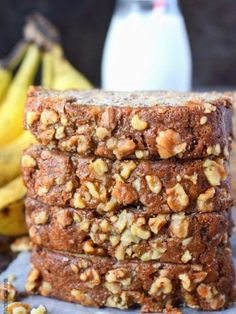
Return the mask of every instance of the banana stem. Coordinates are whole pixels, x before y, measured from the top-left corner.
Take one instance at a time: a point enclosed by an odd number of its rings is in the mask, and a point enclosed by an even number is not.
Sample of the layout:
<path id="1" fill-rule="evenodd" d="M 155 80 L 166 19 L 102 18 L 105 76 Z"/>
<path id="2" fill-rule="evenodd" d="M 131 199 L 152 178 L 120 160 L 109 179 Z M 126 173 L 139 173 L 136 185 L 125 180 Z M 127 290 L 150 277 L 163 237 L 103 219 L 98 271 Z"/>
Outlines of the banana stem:
<path id="1" fill-rule="evenodd" d="M 43 53 L 42 62 L 42 86 L 49 88 L 53 87 L 52 86 L 53 78 L 53 56 L 51 51 L 47 51 Z"/>
<path id="2" fill-rule="evenodd" d="M 0 65 L 1 67 L 9 70 L 12 71 L 17 67 L 23 58 L 26 52 L 28 45 L 28 44 L 26 41 L 22 40 L 16 44 L 13 49 L 6 58 L 5 58 L 0 61 Z"/>

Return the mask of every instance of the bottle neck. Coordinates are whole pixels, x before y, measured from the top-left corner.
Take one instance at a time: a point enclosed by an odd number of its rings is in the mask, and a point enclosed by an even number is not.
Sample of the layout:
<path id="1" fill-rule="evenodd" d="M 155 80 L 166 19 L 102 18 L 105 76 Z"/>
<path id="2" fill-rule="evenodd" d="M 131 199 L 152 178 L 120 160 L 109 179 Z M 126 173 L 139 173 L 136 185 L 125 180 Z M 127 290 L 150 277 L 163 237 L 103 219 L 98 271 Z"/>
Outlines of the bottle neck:
<path id="1" fill-rule="evenodd" d="M 120 8 L 136 8 L 154 10 L 152 9 L 157 10 L 164 11 L 168 13 L 180 13 L 179 7 L 178 4 L 178 0 L 117 0 L 117 7 Z"/>

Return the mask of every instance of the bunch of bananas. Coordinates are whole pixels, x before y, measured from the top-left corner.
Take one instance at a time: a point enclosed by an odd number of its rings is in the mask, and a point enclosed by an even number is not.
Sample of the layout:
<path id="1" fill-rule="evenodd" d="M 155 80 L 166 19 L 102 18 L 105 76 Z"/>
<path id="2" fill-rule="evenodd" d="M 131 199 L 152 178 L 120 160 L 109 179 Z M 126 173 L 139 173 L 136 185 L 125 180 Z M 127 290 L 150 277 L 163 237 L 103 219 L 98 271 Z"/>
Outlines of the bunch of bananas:
<path id="1" fill-rule="evenodd" d="M 88 89 L 92 87 L 91 83 L 79 72 L 73 67 L 65 57 L 61 46 L 58 40 L 58 35 L 56 29 L 46 19 L 38 15 L 30 18 L 25 31 L 25 40 L 16 46 L 8 58 L 0 62 L 0 235 L 17 236 L 27 232 L 24 219 L 24 199 L 26 192 L 20 173 L 20 162 L 22 150 L 36 141 L 29 132 L 23 130 L 23 112 L 29 86 L 33 84 L 41 64 L 42 65 L 41 78 L 41 84 L 46 87 L 58 89 L 66 89 L 71 88 Z M 13 77 L 13 71 L 18 65 L 18 69 Z M 41 31 L 46 27 L 46 35 Z M 50 25 L 50 31 L 47 30 Z"/>

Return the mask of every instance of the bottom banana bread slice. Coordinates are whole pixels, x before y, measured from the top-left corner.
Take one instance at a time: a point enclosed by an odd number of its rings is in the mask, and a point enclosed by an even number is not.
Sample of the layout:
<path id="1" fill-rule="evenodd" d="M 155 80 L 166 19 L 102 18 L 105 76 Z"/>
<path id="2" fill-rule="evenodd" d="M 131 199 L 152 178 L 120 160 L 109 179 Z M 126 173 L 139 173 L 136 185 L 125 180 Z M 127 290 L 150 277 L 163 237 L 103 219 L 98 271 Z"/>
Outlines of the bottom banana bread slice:
<path id="1" fill-rule="evenodd" d="M 167 307 L 183 305 L 196 309 L 211 310 L 221 309 L 229 306 L 233 303 L 235 296 L 234 284 L 235 278 L 231 250 L 227 248 L 219 250 L 217 257 L 211 263 L 203 265 L 199 264 L 185 265 L 161 263 L 152 261 L 146 262 L 135 260 L 118 261 L 114 258 L 64 253 L 56 251 L 50 251 L 44 248 L 34 247 L 32 253 L 32 269 L 28 277 L 26 288 L 28 292 L 35 293 L 81 304 L 86 306 L 101 307 L 105 306 L 125 309 L 137 304 L 141 306 L 141 312 L 154 312 L 161 311 Z"/>
<path id="2" fill-rule="evenodd" d="M 129 208 L 124 209 L 110 217 L 101 217 L 90 211 L 84 210 L 77 210 L 73 208 L 61 208 L 57 206 L 48 206 L 28 197 L 25 204 L 26 208 L 26 219 L 31 239 L 35 244 L 44 246 L 49 249 L 81 254 L 87 254 L 116 257 L 119 260 L 138 258 L 143 261 L 156 260 L 161 262 L 180 263 L 206 263 L 215 258 L 219 246 L 227 245 L 231 227 L 230 215 L 229 211 L 223 211 L 220 213 L 202 213 L 187 215 L 185 213 L 148 215 L 144 210 L 140 210 Z"/>

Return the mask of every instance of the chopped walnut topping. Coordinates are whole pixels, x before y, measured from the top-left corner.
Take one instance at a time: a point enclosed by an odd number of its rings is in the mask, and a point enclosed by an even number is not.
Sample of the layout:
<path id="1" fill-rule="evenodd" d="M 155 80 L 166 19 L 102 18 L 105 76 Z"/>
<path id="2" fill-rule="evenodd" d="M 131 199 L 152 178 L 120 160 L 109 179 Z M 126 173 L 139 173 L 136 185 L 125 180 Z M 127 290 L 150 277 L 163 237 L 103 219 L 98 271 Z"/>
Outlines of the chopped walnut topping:
<path id="1" fill-rule="evenodd" d="M 202 116 L 200 119 L 200 124 L 202 125 L 206 124 L 206 123 L 208 119 L 206 116 Z"/>
<path id="2" fill-rule="evenodd" d="M 39 196 L 43 196 L 43 195 L 47 194 L 47 193 L 49 190 L 50 189 L 45 186 L 41 186 L 43 187 L 39 187 L 38 190 L 38 194 Z"/>
<path id="3" fill-rule="evenodd" d="M 13 252 L 17 252 L 28 251 L 30 250 L 30 240 L 28 236 L 23 236 L 18 238 L 12 243 L 10 247 Z"/>
<path id="4" fill-rule="evenodd" d="M 118 141 L 115 137 L 112 137 L 108 139 L 106 143 L 107 148 L 111 150 L 115 149 L 117 145 Z"/>
<path id="5" fill-rule="evenodd" d="M 107 233 L 108 232 L 111 230 L 111 226 L 107 220 L 105 219 L 103 219 L 100 224 L 100 227 L 102 231 L 103 232 Z"/>
<path id="6" fill-rule="evenodd" d="M 113 295 L 108 297 L 106 301 L 105 306 L 109 307 L 113 307 L 121 309 L 127 309 L 128 307 L 128 301 L 127 292 L 123 291 L 119 296 L 117 295 Z"/>
<path id="7" fill-rule="evenodd" d="M 83 249 L 86 254 L 91 254 L 95 252 L 94 244 L 92 240 L 88 240 L 86 241 L 85 241 L 83 245 Z"/>
<path id="8" fill-rule="evenodd" d="M 140 192 L 141 188 L 141 182 L 140 178 L 138 178 L 134 180 L 132 184 L 132 185 L 137 192 Z"/>
<path id="9" fill-rule="evenodd" d="M 209 286 L 203 283 L 201 283 L 197 288 L 197 293 L 203 298 L 207 299 L 211 299 L 213 296 L 211 286 Z"/>
<path id="10" fill-rule="evenodd" d="M 107 290 L 111 292 L 113 294 L 120 294 L 122 290 L 121 287 L 122 286 L 118 283 L 105 282 L 104 286 L 105 286 Z"/>
<path id="11" fill-rule="evenodd" d="M 89 148 L 89 142 L 88 138 L 84 135 L 79 135 L 77 139 L 78 140 L 77 145 L 77 151 L 79 154 L 82 153 L 86 152 Z"/>
<path id="12" fill-rule="evenodd" d="M 189 262 L 192 258 L 192 257 L 189 251 L 187 249 L 182 256 L 181 259 L 182 262 L 185 263 Z"/>
<path id="13" fill-rule="evenodd" d="M 136 201 L 138 197 L 137 193 L 133 187 L 130 183 L 122 183 L 121 181 L 117 181 L 112 191 L 112 196 L 115 197 L 118 202 L 122 204 L 130 204 Z"/>
<path id="14" fill-rule="evenodd" d="M 70 193 L 73 189 L 73 182 L 72 181 L 68 181 L 65 185 L 65 192 Z"/>
<path id="15" fill-rule="evenodd" d="M 181 184 L 177 183 L 175 186 L 166 190 L 167 198 L 167 203 L 171 209 L 175 212 L 183 211 L 188 205 L 189 203 L 189 198 Z"/>
<path id="16" fill-rule="evenodd" d="M 121 244 L 117 246 L 115 250 L 115 257 L 119 260 L 124 260 L 125 254 L 125 249 L 122 244 Z"/>
<path id="17" fill-rule="evenodd" d="M 34 122 L 38 121 L 40 117 L 40 114 L 38 112 L 30 111 L 28 112 L 27 112 L 26 116 L 26 120 L 27 126 L 31 126 Z"/>
<path id="18" fill-rule="evenodd" d="M 85 208 L 85 203 L 80 194 L 79 193 L 75 193 L 74 196 L 73 201 L 73 205 L 75 208 L 79 208 L 81 209 Z"/>
<path id="19" fill-rule="evenodd" d="M 149 230 L 145 230 L 145 228 L 146 222 L 144 217 L 140 217 L 132 224 L 130 229 L 133 235 L 138 237 L 144 240 L 146 240 L 150 238 L 151 236 L 151 232 Z"/>
<path id="20" fill-rule="evenodd" d="M 119 242 L 120 241 L 120 237 L 118 236 L 110 236 L 109 240 L 110 240 L 112 246 L 116 246 Z"/>
<path id="21" fill-rule="evenodd" d="M 82 305 L 89 306 L 93 306 L 95 305 L 93 300 L 92 299 L 88 294 L 77 289 L 73 289 L 71 292 L 71 294 L 75 299 L 77 301 Z"/>
<path id="22" fill-rule="evenodd" d="M 159 132 L 158 136 L 156 137 L 156 141 L 158 150 L 160 157 L 165 159 L 168 158 L 172 157 L 185 151 L 187 144 L 182 142 L 181 143 L 181 138 L 180 134 L 171 129 L 167 129 L 167 130 Z"/>
<path id="23" fill-rule="evenodd" d="M 79 268 L 74 264 L 70 264 L 70 267 L 71 269 L 74 273 L 78 273 L 79 272 Z"/>
<path id="24" fill-rule="evenodd" d="M 162 188 L 162 184 L 160 180 L 157 176 L 151 175 L 153 176 L 148 175 L 146 176 L 145 177 L 145 178 L 147 182 L 148 186 L 152 193 L 159 194 Z"/>
<path id="25" fill-rule="evenodd" d="M 135 155 L 137 159 L 141 159 L 144 158 L 144 159 L 148 157 L 149 155 L 149 151 L 136 150 L 135 153 Z"/>
<path id="26" fill-rule="evenodd" d="M 97 176 L 101 177 L 108 171 L 108 167 L 106 163 L 106 162 L 101 159 L 97 159 L 91 163 L 91 167 L 94 172 Z"/>
<path id="27" fill-rule="evenodd" d="M 117 158 L 117 159 L 121 159 L 123 157 L 131 154 L 134 153 L 136 146 L 135 142 L 131 139 L 126 138 L 124 139 L 120 139 L 117 144 L 117 146 L 113 152 Z"/>
<path id="28" fill-rule="evenodd" d="M 68 119 L 66 118 L 67 117 L 62 115 L 60 120 L 62 125 L 65 126 L 69 125 L 68 124 Z"/>
<path id="29" fill-rule="evenodd" d="M 8 282 L 6 283 L 0 283 L 0 301 L 5 301 L 7 300 L 9 302 L 14 302 L 16 298 L 17 291 L 15 287 L 13 285 Z"/>
<path id="30" fill-rule="evenodd" d="M 210 113 L 216 111 L 216 107 L 210 103 L 205 103 L 204 105 L 205 111 L 204 109 L 204 113 Z"/>
<path id="31" fill-rule="evenodd" d="M 52 291 L 52 287 L 50 283 L 45 281 L 42 281 L 42 282 L 39 288 L 39 291 L 42 296 L 46 296 L 50 295 L 51 291 Z"/>
<path id="32" fill-rule="evenodd" d="M 57 221 L 58 222 L 60 226 L 65 227 L 71 225 L 73 223 L 73 219 L 72 214 L 69 210 L 63 209 L 61 210 L 60 210 L 56 213 L 56 217 Z"/>
<path id="33" fill-rule="evenodd" d="M 212 187 L 208 189 L 203 193 L 199 195 L 197 201 L 197 205 L 200 211 L 212 211 L 213 209 L 213 204 L 209 201 L 214 197 L 215 193 L 215 189 L 216 188 Z"/>
<path id="34" fill-rule="evenodd" d="M 8 314 L 29 314 L 30 312 L 30 306 L 27 304 L 19 302 L 15 302 L 8 304 L 5 309 L 5 312 Z"/>
<path id="35" fill-rule="evenodd" d="M 61 138 L 65 137 L 65 132 L 64 134 L 65 129 L 64 126 L 61 126 L 57 128 L 55 134 L 55 138 L 58 139 L 63 139 Z"/>
<path id="36" fill-rule="evenodd" d="M 215 146 L 209 146 L 207 149 L 207 154 L 210 155 L 219 156 L 221 152 L 221 149 L 220 144 L 216 144 Z"/>
<path id="37" fill-rule="evenodd" d="M 115 223 L 114 226 L 117 232 L 119 233 L 123 232 L 126 227 L 128 223 L 127 212 L 128 211 L 124 210 L 119 214 L 118 219 Z"/>
<path id="38" fill-rule="evenodd" d="M 121 242 L 124 247 L 126 247 L 130 245 L 132 243 L 138 243 L 140 241 L 141 237 L 137 237 L 139 236 L 133 234 L 131 231 L 131 230 L 128 229 L 124 231 L 121 237 Z"/>
<path id="39" fill-rule="evenodd" d="M 59 121 L 59 117 L 57 113 L 51 110 L 46 110 L 45 108 L 41 114 L 40 121 L 42 124 L 46 126 L 54 124 Z"/>
<path id="40" fill-rule="evenodd" d="M 31 292 L 35 290 L 35 289 L 39 284 L 40 275 L 40 271 L 34 267 L 32 267 L 32 268 L 29 275 L 28 276 L 26 286 L 25 285 L 26 291 Z"/>
<path id="41" fill-rule="evenodd" d="M 182 245 L 185 246 L 189 245 L 193 239 L 193 237 L 189 237 L 183 240 L 182 241 Z"/>
<path id="42" fill-rule="evenodd" d="M 88 181 L 84 183 L 86 184 L 85 185 L 88 189 L 88 190 L 92 197 L 97 198 L 95 199 L 99 199 L 100 197 L 96 187 L 94 183 Z"/>
<path id="43" fill-rule="evenodd" d="M 35 212 L 33 215 L 33 220 L 36 225 L 45 224 L 47 223 L 49 216 L 48 218 L 48 214 L 47 211 L 41 211 L 39 212 Z"/>
<path id="44" fill-rule="evenodd" d="M 80 274 L 80 278 L 82 281 L 86 281 L 87 286 L 91 288 L 92 288 L 100 284 L 101 282 L 100 276 L 97 270 L 96 270 L 92 268 L 88 268 L 90 269 L 86 269 L 84 272 Z"/>
<path id="45" fill-rule="evenodd" d="M 220 185 L 221 181 L 221 180 L 225 180 L 226 176 L 227 176 L 222 159 L 217 160 L 217 162 L 209 159 L 206 159 L 203 165 L 204 169 L 204 172 L 209 182 L 212 186 L 216 186 Z"/>
<path id="46" fill-rule="evenodd" d="M 189 224 L 188 220 L 184 213 L 181 213 L 177 214 L 173 214 L 171 217 L 170 231 L 173 237 L 174 236 L 175 236 L 179 238 L 186 238 L 188 234 L 188 230 Z"/>
<path id="47" fill-rule="evenodd" d="M 181 274 L 180 273 L 179 278 L 181 281 L 182 285 L 185 290 L 189 291 L 193 290 L 191 288 L 191 281 L 188 275 L 189 274 L 183 273 L 185 274 Z"/>
<path id="48" fill-rule="evenodd" d="M 201 272 L 194 273 L 194 283 L 199 283 L 203 281 L 206 277 L 207 276 L 207 272 L 199 271 Z"/>
<path id="49" fill-rule="evenodd" d="M 136 164 L 135 162 L 131 160 L 131 161 L 126 162 L 128 161 L 122 163 L 121 167 L 121 171 L 120 173 L 121 177 L 125 178 L 123 179 L 128 179 L 132 171 L 136 168 Z"/>
<path id="50" fill-rule="evenodd" d="M 184 175 L 184 178 L 191 181 L 195 186 L 197 184 L 198 176 L 198 175 L 195 171 L 194 174 L 190 175 Z"/>
<path id="51" fill-rule="evenodd" d="M 31 156 L 29 155 L 24 155 L 22 158 L 22 165 L 23 167 L 27 167 L 32 168 L 36 166 L 37 164 L 36 160 Z"/>
<path id="52" fill-rule="evenodd" d="M 46 307 L 42 305 L 38 306 L 40 307 L 34 308 L 32 309 L 30 313 L 31 314 L 47 314 L 48 313 Z"/>
<path id="53" fill-rule="evenodd" d="M 97 127 L 95 133 L 98 138 L 98 139 L 102 140 L 111 135 L 111 132 L 107 129 L 103 127 Z"/>
<path id="54" fill-rule="evenodd" d="M 159 277 L 153 282 L 149 291 L 149 294 L 153 296 L 160 295 L 161 293 L 168 294 L 172 291 L 172 285 L 171 280 L 166 277 Z"/>
<path id="55" fill-rule="evenodd" d="M 169 215 L 161 214 L 157 215 L 156 217 L 150 218 L 149 219 L 148 223 L 151 230 L 154 234 L 158 234 L 158 233 L 162 227 L 166 224 L 169 219 Z"/>
<path id="56" fill-rule="evenodd" d="M 144 130 L 148 127 L 148 123 L 145 121 L 141 120 L 139 116 L 137 115 L 139 114 L 137 114 L 133 116 L 131 120 L 131 125 L 135 130 L 139 130 L 140 131 Z"/>

